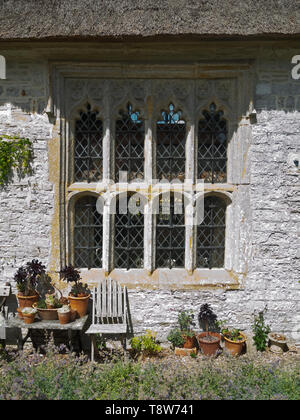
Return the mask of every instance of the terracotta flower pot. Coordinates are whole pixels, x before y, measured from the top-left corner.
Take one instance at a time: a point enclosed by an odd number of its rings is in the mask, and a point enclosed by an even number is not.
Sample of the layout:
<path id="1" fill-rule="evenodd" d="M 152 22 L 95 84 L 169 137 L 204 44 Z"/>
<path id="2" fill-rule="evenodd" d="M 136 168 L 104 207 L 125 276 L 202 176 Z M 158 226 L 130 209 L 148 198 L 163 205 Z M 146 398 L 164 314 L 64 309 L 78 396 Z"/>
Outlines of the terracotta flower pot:
<path id="1" fill-rule="evenodd" d="M 64 313 L 58 312 L 58 316 L 60 324 L 65 325 L 63 324 L 68 324 L 71 320 L 71 311 Z"/>
<path id="2" fill-rule="evenodd" d="M 82 297 L 76 297 L 69 295 L 68 298 L 70 306 L 70 307 L 72 310 L 77 312 L 77 316 L 80 318 L 86 315 L 87 314 L 88 306 L 90 295 Z"/>
<path id="3" fill-rule="evenodd" d="M 39 294 L 36 293 L 35 295 L 31 296 L 25 296 L 18 294 L 17 296 L 19 304 L 19 306 L 21 309 L 27 307 L 32 307 L 34 303 L 37 303 L 39 299 Z"/>
<path id="4" fill-rule="evenodd" d="M 240 355 L 242 351 L 244 344 L 246 341 L 247 337 L 242 333 L 239 334 L 244 338 L 242 340 L 238 341 L 233 341 L 226 337 L 224 334 L 225 348 L 228 352 L 234 356 Z"/>
<path id="5" fill-rule="evenodd" d="M 38 313 L 40 318 L 43 320 L 57 320 L 58 318 L 57 309 L 45 309 L 37 308 Z"/>
<path id="6" fill-rule="evenodd" d="M 220 348 L 220 344 L 221 336 L 219 333 L 211 332 L 205 333 L 207 332 L 203 332 L 198 335 L 197 338 L 199 345 L 199 346 L 202 351 L 204 355 L 210 356 L 215 355 L 219 348 Z M 208 336 L 208 339 L 205 338 Z"/>
<path id="7" fill-rule="evenodd" d="M 22 319 L 23 321 L 23 315 L 22 311 L 20 307 L 18 307 L 17 310 L 18 315 L 19 319 Z"/>
<path id="8" fill-rule="evenodd" d="M 184 347 L 186 349 L 191 349 L 195 348 L 195 336 L 189 337 L 185 335 L 183 335 L 183 339 L 185 340 Z"/>
<path id="9" fill-rule="evenodd" d="M 23 314 L 23 319 L 25 323 L 26 324 L 30 324 L 34 323 L 36 313 L 23 313 L 22 316 Z"/>

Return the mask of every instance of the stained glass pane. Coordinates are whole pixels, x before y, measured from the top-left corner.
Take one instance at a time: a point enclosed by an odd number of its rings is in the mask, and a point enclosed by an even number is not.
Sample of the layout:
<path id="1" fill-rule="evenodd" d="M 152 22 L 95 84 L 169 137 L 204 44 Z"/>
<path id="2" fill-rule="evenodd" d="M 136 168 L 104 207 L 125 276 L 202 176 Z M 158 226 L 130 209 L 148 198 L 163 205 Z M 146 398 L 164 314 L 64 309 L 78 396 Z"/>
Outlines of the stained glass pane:
<path id="1" fill-rule="evenodd" d="M 161 180 L 165 179 L 169 181 L 177 179 L 184 182 L 185 176 L 185 153 L 186 131 L 186 125 L 181 116 L 181 111 L 176 111 L 173 104 L 170 104 L 168 111 L 162 111 L 162 119 L 157 122 L 157 156 L 156 160 L 157 174 L 157 178 Z"/>
<path id="2" fill-rule="evenodd" d="M 127 110 L 126 112 L 120 111 L 122 118 L 116 121 L 116 139 L 115 162 L 116 182 L 120 181 L 119 175 L 119 171 L 126 171 L 128 176 L 127 180 L 129 182 L 135 179 L 144 179 L 144 138 L 145 136 L 144 123 L 141 119 L 138 111 L 133 111 L 131 104 L 128 104 Z"/>
<path id="3" fill-rule="evenodd" d="M 197 158 L 198 166 L 198 179 L 204 179 L 205 182 L 212 183 L 223 183 L 227 181 L 227 125 L 226 121 L 223 117 L 223 111 L 217 111 L 216 106 L 213 102 L 208 110 L 203 112 L 204 119 L 200 119 L 198 127 L 198 154 Z"/>

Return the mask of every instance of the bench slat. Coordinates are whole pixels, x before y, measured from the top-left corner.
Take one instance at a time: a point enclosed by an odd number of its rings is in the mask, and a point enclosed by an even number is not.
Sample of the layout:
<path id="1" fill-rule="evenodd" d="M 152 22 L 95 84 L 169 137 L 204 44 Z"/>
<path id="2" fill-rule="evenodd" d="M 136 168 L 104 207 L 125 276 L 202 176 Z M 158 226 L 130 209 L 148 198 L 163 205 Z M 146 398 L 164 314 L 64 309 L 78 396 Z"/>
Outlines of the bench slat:
<path id="1" fill-rule="evenodd" d="M 0 297 L 4 296 L 5 297 L 9 296 L 10 294 L 11 287 L 9 286 L 4 285 L 0 285 Z"/>

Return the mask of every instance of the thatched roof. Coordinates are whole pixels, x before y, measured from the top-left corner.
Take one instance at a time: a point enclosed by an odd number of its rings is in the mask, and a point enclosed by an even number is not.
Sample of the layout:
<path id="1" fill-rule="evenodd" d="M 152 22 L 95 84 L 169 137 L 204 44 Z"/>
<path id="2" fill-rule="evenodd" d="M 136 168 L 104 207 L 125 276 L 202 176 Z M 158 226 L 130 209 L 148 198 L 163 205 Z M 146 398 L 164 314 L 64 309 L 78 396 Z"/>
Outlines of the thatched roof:
<path id="1" fill-rule="evenodd" d="M 291 36 L 300 35 L 300 0 L 294 0 L 0 0 L 0 40 L 42 40 L 59 39 L 63 40 L 82 39 L 114 39 L 131 37 L 184 36 L 191 35 L 204 39 L 212 37 L 219 38 L 263 36 Z"/>

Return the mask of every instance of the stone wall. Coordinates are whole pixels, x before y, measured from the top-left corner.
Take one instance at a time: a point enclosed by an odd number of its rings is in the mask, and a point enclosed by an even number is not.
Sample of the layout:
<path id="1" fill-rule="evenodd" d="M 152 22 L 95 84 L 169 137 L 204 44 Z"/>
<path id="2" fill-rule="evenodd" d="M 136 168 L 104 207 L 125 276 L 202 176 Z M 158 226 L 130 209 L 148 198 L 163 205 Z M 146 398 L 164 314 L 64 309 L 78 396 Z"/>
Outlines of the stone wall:
<path id="1" fill-rule="evenodd" d="M 139 334 L 149 328 L 159 332 L 159 337 L 165 339 L 171 325 L 176 323 L 178 311 L 185 309 L 193 309 L 196 315 L 202 303 L 210 303 L 220 319 L 225 319 L 231 326 L 238 326 L 250 332 L 254 310 L 261 310 L 267 305 L 266 320 L 274 330 L 287 333 L 290 338 L 299 339 L 295 333 L 299 327 L 300 302 L 299 297 L 300 263 L 299 247 L 300 205 L 300 176 L 291 157 L 300 153 L 300 81 L 291 80 L 289 52 L 272 58 L 257 56 L 254 66 L 256 92 L 255 105 L 257 122 L 252 124 L 252 141 L 248 154 L 250 166 L 250 184 L 243 187 L 249 190 L 248 219 L 249 236 L 252 240 L 247 249 L 248 257 L 245 279 L 237 290 L 227 290 L 217 287 L 194 290 L 171 290 L 165 289 L 147 290 L 141 286 L 129 290 L 130 309 L 134 333 Z M 54 211 L 54 186 L 49 180 L 48 147 L 53 127 L 44 111 L 46 107 L 48 88 L 47 62 L 26 58 L 26 53 L 20 58 L 11 54 L 7 69 L 8 80 L 0 81 L 0 133 L 17 134 L 28 137 L 33 141 L 35 158 L 33 175 L 22 180 L 14 179 L 14 183 L 0 190 L 0 281 L 11 281 L 16 268 L 32 258 L 38 258 L 49 265 L 51 246 L 51 227 Z M 249 55 L 253 54 L 253 50 L 249 50 Z"/>
<path id="2" fill-rule="evenodd" d="M 46 97 L 46 63 L 13 59 L 7 62 L 7 80 L 0 81 L 0 134 L 17 135 L 29 138 L 33 143 L 34 158 L 33 165 L 33 175 L 22 179 L 15 176 L 13 183 L 4 188 L 0 189 L 0 281 L 10 281 L 17 268 L 25 262 L 33 258 L 39 258 L 47 263 L 50 251 L 50 227 L 53 214 L 53 185 L 49 182 L 48 169 L 48 141 L 51 137 L 52 127 L 48 120 L 47 115 L 41 113 L 45 109 Z"/>

